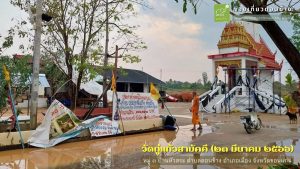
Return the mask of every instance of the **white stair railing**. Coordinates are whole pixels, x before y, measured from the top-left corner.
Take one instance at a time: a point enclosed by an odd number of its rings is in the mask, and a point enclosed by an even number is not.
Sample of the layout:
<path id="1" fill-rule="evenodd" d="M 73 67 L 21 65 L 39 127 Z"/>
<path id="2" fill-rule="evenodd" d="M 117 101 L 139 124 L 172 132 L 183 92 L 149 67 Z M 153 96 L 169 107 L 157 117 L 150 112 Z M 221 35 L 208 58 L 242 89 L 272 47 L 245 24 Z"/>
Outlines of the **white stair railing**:
<path id="1" fill-rule="evenodd" d="M 213 91 L 212 89 L 212 92 L 208 94 L 210 97 L 210 98 L 214 98 L 213 97 L 217 92 L 221 90 L 221 86 L 217 86 Z"/>
<path id="2" fill-rule="evenodd" d="M 233 95 L 234 95 L 235 92 L 243 88 L 241 87 L 243 86 L 236 86 L 229 91 L 229 92 L 224 95 L 225 96 L 221 98 L 213 107 L 213 108 L 215 111 L 215 113 L 221 113 L 222 111 L 222 109 L 225 104 L 224 104 L 226 100 L 227 99 Z"/>
<path id="3" fill-rule="evenodd" d="M 256 94 L 257 92 L 258 96 L 262 96 L 260 97 L 266 99 L 270 100 L 271 104 L 269 106 L 274 103 L 273 107 L 274 106 L 280 106 L 283 108 L 279 109 L 278 108 L 278 112 L 273 112 L 275 113 L 284 113 L 286 110 L 287 109 L 285 103 L 283 99 L 276 95 L 275 94 L 273 98 L 273 94 L 268 93 L 268 92 L 256 90 Z M 281 109 L 281 112 L 280 111 Z"/>
<path id="4" fill-rule="evenodd" d="M 208 91 L 199 96 L 200 100 L 199 99 L 200 105 L 199 109 L 200 111 L 204 111 L 208 113 L 210 112 L 204 107 L 206 106 L 203 106 L 203 101 L 207 99 L 209 99 L 206 101 L 211 102 L 209 101 L 213 100 L 214 95 L 219 91 L 221 90 L 221 86 L 217 86 L 215 89 L 211 90 Z"/>

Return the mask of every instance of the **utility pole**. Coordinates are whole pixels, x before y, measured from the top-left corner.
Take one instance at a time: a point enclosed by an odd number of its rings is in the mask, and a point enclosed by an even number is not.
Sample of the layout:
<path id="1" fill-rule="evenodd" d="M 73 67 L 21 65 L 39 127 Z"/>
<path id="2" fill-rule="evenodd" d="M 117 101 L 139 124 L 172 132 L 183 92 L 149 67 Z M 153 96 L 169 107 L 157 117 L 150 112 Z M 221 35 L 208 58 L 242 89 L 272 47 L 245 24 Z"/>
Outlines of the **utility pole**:
<path id="1" fill-rule="evenodd" d="M 160 79 L 162 82 L 162 69 L 160 69 Z"/>
<path id="2" fill-rule="evenodd" d="M 40 59 L 40 46 L 41 42 L 42 24 L 42 6 L 43 0 L 37 0 L 36 3 L 36 9 L 35 28 L 34 43 L 33 62 L 33 70 L 31 82 L 32 82 L 31 92 L 30 109 L 30 127 L 32 130 L 36 129 L 37 125 L 37 118 L 38 98 L 39 79 Z"/>
<path id="3" fill-rule="evenodd" d="M 108 60 L 108 51 L 109 35 L 109 25 L 108 21 L 109 23 L 108 12 L 108 0 L 106 0 L 106 36 L 105 47 L 104 62 L 104 66 L 103 83 L 103 107 L 107 107 L 107 92 L 105 91 L 107 84 L 106 85 L 107 79 L 107 75 L 106 77 L 107 72 Z"/>

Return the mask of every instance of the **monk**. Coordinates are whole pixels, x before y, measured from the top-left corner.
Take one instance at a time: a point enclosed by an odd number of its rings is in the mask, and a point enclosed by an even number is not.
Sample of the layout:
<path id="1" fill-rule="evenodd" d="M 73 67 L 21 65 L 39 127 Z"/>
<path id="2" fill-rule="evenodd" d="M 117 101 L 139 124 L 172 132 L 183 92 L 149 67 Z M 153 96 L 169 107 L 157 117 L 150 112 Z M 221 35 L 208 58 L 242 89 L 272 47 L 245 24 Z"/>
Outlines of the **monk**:
<path id="1" fill-rule="evenodd" d="M 193 129 L 190 129 L 194 131 L 196 130 L 196 124 L 199 124 L 198 130 L 201 130 L 202 128 L 199 117 L 199 98 L 196 93 L 197 92 L 193 92 L 192 95 L 193 95 L 192 106 L 190 109 L 190 112 L 192 112 L 192 122 L 194 126 Z"/>

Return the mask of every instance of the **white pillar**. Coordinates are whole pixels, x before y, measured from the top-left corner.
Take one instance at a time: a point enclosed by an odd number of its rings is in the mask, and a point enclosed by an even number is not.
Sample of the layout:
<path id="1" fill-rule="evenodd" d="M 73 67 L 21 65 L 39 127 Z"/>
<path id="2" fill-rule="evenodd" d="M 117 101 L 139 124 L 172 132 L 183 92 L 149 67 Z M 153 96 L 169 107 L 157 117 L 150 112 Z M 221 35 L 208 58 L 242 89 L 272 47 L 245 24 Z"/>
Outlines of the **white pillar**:
<path id="1" fill-rule="evenodd" d="M 148 84 L 144 84 L 144 93 L 149 93 L 149 85 Z"/>
<path id="2" fill-rule="evenodd" d="M 244 82 L 246 82 L 246 74 L 247 70 L 241 70 L 241 75 Z M 243 58 L 241 60 L 241 68 L 243 68 L 241 69 L 246 68 L 246 60 L 247 59 Z M 246 95 L 247 91 L 246 86 L 245 87 L 242 83 L 242 95 Z"/>

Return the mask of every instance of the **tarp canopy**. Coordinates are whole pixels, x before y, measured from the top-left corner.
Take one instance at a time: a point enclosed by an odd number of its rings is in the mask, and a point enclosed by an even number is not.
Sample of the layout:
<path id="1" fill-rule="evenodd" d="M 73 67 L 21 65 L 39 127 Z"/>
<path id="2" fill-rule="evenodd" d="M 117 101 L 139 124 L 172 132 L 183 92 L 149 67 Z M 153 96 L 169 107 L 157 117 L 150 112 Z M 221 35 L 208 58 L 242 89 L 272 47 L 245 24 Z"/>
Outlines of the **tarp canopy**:
<path id="1" fill-rule="evenodd" d="M 89 82 L 81 84 L 80 89 L 81 89 L 88 93 L 93 95 L 100 96 L 103 92 L 103 86 L 98 83 L 95 81 L 89 81 Z M 107 93 L 107 97 L 108 101 L 112 101 L 113 92 L 110 90 L 108 90 Z"/>

